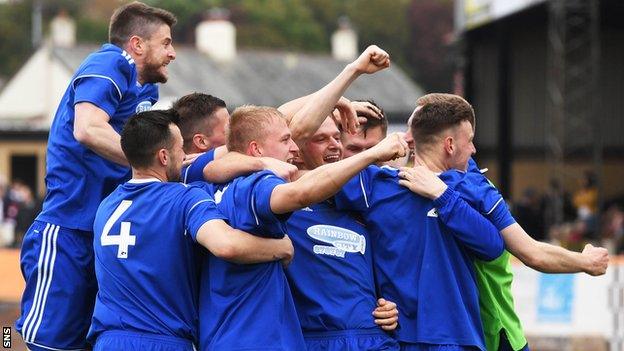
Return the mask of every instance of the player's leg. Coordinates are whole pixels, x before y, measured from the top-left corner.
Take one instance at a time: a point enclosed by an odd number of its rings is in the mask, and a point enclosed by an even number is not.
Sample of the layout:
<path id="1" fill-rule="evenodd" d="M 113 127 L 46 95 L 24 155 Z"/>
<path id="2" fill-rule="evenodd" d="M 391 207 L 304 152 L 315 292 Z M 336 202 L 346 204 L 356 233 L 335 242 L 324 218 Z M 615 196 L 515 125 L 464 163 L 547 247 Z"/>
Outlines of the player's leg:
<path id="1" fill-rule="evenodd" d="M 21 303 L 21 314 L 16 323 L 16 327 L 30 350 L 78 350 L 87 348 L 86 335 L 91 321 L 97 288 L 93 265 L 92 233 L 63 228 L 53 224 L 35 221 L 24 236 L 21 254 L 21 268 L 26 284 Z"/>

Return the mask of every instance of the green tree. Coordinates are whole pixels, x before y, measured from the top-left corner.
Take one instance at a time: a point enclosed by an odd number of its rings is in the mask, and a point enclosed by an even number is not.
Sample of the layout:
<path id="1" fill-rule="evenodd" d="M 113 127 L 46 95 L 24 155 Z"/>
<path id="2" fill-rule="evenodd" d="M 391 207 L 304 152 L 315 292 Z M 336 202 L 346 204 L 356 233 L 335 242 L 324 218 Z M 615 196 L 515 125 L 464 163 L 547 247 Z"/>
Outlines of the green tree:
<path id="1" fill-rule="evenodd" d="M 9 78 L 13 73 L 17 71 L 33 51 L 30 37 L 31 29 L 31 8 L 29 3 L 25 2 L 8 3 L 0 4 L 0 53 L 2 53 L 0 57 L 0 77 Z"/>

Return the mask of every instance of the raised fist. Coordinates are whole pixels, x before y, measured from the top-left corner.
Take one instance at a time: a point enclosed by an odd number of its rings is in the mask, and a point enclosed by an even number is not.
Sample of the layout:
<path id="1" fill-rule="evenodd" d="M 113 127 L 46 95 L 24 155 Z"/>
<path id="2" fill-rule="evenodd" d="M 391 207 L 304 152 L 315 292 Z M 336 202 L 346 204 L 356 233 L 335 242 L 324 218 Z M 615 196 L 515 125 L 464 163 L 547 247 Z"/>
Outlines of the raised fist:
<path id="1" fill-rule="evenodd" d="M 385 138 L 380 142 L 369 150 L 374 151 L 377 162 L 383 162 L 405 156 L 407 154 L 408 148 L 407 144 L 403 138 L 397 133 L 392 133 Z"/>
<path id="2" fill-rule="evenodd" d="M 371 45 L 354 61 L 351 64 L 359 74 L 364 73 L 371 74 L 377 72 L 386 68 L 390 66 L 390 57 L 386 52 L 375 45 Z"/>

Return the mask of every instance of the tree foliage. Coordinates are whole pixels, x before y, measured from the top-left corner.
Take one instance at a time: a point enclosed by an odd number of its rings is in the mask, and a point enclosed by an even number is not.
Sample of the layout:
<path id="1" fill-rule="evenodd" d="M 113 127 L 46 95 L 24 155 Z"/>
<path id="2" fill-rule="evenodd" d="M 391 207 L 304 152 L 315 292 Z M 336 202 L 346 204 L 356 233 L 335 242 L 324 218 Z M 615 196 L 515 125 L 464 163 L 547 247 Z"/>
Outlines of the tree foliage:
<path id="1" fill-rule="evenodd" d="M 237 27 L 237 44 L 242 47 L 264 48 L 310 52 L 328 52 L 330 48 L 330 36 L 336 28 L 340 17 L 347 16 L 358 33 L 360 50 L 371 44 L 376 44 L 390 52 L 394 64 L 399 65 L 428 88 L 439 89 L 450 86 L 449 63 L 447 58 L 448 46 L 443 39 L 452 31 L 452 0 L 189 0 L 143 0 L 148 4 L 169 10 L 179 18 L 173 35 L 175 42 L 190 44 L 194 41 L 194 29 L 210 8 L 219 7 L 228 9 L 231 14 L 231 19 Z M 0 76 L 7 76 L 14 72 L 33 50 L 30 37 L 31 10 L 34 1 L 42 1 L 45 26 L 61 8 L 77 19 L 77 41 L 82 42 L 106 42 L 109 16 L 120 2 L 115 0 L 26 0 L 0 4 L 0 48 L 4 58 L 0 63 Z"/>

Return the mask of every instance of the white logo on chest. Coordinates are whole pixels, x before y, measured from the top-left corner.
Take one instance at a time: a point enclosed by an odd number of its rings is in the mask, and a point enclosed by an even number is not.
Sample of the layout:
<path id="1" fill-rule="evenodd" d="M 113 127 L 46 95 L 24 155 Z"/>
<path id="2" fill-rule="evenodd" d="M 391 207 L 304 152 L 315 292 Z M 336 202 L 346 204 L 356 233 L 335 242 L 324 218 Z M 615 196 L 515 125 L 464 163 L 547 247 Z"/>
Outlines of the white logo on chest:
<path id="1" fill-rule="evenodd" d="M 436 218 L 438 217 L 438 213 L 436 208 L 432 208 L 427 214 L 427 217 L 436 217 Z"/>
<path id="2" fill-rule="evenodd" d="M 346 252 L 364 254 L 366 249 L 366 240 L 364 236 L 350 230 L 340 227 L 328 225 L 315 225 L 307 228 L 307 234 L 312 238 L 324 242 L 333 246 L 321 245 L 313 245 L 313 252 L 316 254 L 334 256 L 344 258 Z"/>

